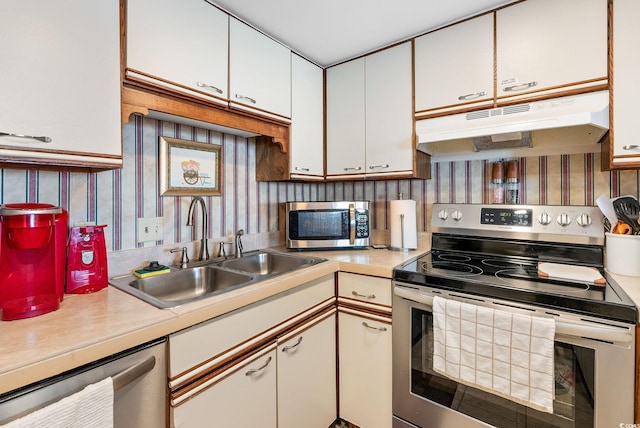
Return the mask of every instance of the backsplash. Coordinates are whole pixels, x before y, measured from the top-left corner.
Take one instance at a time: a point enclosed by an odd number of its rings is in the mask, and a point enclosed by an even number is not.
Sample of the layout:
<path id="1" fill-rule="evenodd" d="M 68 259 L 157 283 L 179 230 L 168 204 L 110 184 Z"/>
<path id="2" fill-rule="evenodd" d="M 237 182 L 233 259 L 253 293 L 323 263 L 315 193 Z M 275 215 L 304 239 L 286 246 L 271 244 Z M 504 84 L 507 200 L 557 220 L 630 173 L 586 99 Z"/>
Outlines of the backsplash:
<path id="1" fill-rule="evenodd" d="M 70 222 L 91 221 L 106 225 L 107 251 L 116 251 L 194 241 L 193 228 L 185 226 L 190 197 L 160 197 L 158 190 L 158 136 L 165 136 L 223 146 L 222 196 L 204 197 L 209 210 L 209 237 L 215 240 L 225 239 L 239 229 L 244 229 L 247 235 L 278 232 L 285 228 L 279 214 L 285 201 L 360 199 L 373 201 L 372 229 L 388 230 L 388 202 L 402 193 L 405 199 L 416 199 L 418 208 L 418 232 L 427 231 L 429 208 L 433 202 L 489 203 L 490 160 L 433 163 L 433 180 L 416 180 L 360 181 L 317 183 L 268 183 L 255 181 L 255 140 L 208 130 L 135 116 L 123 129 L 124 165 L 122 169 L 94 174 L 27 170 L 0 169 L 0 203 L 31 202 L 48 203 L 64 207 L 69 211 Z M 595 205 L 595 199 L 603 193 L 613 196 L 628 194 L 638 195 L 640 180 L 637 171 L 600 172 L 600 153 L 559 156 L 519 158 L 521 172 L 520 195 L 523 203 L 542 204 Z M 135 242 L 138 217 L 164 217 L 164 237 L 162 241 L 141 244 Z"/>

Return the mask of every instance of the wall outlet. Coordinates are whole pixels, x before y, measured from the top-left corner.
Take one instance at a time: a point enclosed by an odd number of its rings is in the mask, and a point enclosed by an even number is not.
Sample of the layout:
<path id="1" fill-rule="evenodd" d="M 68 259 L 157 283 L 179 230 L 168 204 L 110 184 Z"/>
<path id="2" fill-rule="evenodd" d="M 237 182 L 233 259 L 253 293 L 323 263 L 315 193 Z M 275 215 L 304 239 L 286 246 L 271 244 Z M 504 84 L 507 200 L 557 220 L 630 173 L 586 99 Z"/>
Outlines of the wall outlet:
<path id="1" fill-rule="evenodd" d="M 143 242 L 158 241 L 162 241 L 164 238 L 164 221 L 163 217 L 154 217 L 152 218 L 138 218 L 137 227 L 137 242 L 141 243 Z"/>

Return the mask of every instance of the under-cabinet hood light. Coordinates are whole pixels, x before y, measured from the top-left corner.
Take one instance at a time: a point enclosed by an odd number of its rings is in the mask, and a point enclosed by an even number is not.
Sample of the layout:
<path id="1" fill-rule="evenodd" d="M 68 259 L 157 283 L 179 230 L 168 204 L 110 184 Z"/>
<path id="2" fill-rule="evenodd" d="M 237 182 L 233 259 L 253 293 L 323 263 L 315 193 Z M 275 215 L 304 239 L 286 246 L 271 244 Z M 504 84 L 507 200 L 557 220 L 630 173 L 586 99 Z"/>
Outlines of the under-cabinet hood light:
<path id="1" fill-rule="evenodd" d="M 609 91 L 597 92 L 509 106 L 416 121 L 416 131 L 418 142 L 418 149 L 437 156 L 439 152 L 446 152 L 447 141 L 466 139 L 470 142 L 468 146 L 470 152 L 482 150 L 529 147 L 536 144 L 531 132 L 565 128 L 586 128 L 581 135 L 589 135 L 585 144 L 597 143 L 609 128 Z"/>

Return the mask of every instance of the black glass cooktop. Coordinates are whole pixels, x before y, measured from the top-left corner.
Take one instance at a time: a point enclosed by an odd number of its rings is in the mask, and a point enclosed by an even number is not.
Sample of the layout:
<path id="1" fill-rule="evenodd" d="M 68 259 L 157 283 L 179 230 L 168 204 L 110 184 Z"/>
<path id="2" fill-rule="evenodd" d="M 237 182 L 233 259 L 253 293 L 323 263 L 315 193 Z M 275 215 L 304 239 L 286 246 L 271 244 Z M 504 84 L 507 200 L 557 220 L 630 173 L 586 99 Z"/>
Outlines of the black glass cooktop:
<path id="1" fill-rule="evenodd" d="M 454 240 L 453 248 L 444 240 L 437 238 L 435 242 L 446 248 L 435 249 L 426 255 L 411 261 L 395 269 L 393 276 L 395 281 L 444 289 L 536 305 L 554 309 L 631 322 L 637 322 L 637 311 L 635 305 L 622 290 L 602 269 L 602 248 L 571 247 L 569 252 L 566 245 L 556 245 L 560 254 L 547 244 L 542 248 L 538 248 L 536 243 L 527 244 L 520 242 L 483 240 L 481 244 L 476 240 L 461 242 Z M 592 282 L 541 277 L 538 272 L 539 261 L 566 264 L 581 265 L 595 268 L 605 280 L 606 284 L 596 284 Z M 481 251 L 460 251 L 460 246 L 468 249 Z"/>

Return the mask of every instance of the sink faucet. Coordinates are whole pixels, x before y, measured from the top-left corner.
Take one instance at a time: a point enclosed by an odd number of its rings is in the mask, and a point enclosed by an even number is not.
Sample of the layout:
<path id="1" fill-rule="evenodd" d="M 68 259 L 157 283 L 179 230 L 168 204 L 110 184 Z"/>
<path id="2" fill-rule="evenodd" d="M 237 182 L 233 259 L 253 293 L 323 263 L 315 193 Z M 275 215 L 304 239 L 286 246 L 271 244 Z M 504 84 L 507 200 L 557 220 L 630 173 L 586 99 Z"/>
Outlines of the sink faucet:
<path id="1" fill-rule="evenodd" d="M 244 229 L 241 229 L 236 232 L 235 237 L 235 257 L 238 258 L 242 257 L 243 253 L 243 246 L 242 244 L 241 237 L 244 233 Z"/>
<path id="2" fill-rule="evenodd" d="M 208 248 L 207 239 L 207 212 L 205 203 L 202 197 L 198 196 L 194 197 L 189 206 L 187 226 L 195 226 L 195 222 L 194 220 L 195 214 L 194 209 L 196 204 L 199 203 L 201 209 L 202 221 L 202 235 L 201 242 L 199 250 L 198 261 L 209 260 L 210 257 Z"/>

